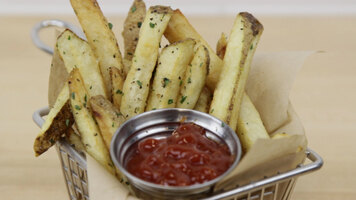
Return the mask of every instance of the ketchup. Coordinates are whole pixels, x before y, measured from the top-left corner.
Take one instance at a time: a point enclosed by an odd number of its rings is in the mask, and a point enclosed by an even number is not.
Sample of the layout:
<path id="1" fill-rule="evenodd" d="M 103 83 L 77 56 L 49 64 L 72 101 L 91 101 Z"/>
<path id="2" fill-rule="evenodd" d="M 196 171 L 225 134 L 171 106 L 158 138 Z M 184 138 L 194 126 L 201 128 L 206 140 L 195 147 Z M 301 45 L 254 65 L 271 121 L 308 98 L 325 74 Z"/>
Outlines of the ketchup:
<path id="1" fill-rule="evenodd" d="M 164 139 L 160 139 L 148 138 L 137 142 L 131 147 L 126 155 L 126 168 L 130 173 L 143 180 L 157 184 L 173 186 L 187 186 L 208 181 L 213 179 L 224 173 L 230 167 L 233 162 L 233 158 L 226 144 L 220 144 L 206 137 L 206 133 L 205 129 L 192 123 L 182 123 L 170 136 Z"/>

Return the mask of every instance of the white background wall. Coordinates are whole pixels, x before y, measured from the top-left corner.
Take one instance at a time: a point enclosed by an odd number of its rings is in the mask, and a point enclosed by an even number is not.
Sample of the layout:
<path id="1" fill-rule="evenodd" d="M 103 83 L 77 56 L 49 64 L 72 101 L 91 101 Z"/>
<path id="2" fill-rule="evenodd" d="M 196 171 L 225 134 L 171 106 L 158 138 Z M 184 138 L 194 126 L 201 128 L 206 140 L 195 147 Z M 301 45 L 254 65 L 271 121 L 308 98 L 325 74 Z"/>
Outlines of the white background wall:
<path id="1" fill-rule="evenodd" d="M 151 5 L 161 4 L 164 5 L 169 5 L 174 8 L 179 8 L 188 14 L 233 14 L 239 11 L 247 11 L 259 14 L 293 14 L 322 15 L 326 14 L 341 15 L 356 15 L 356 0 L 146 0 L 146 4 Z M 70 6 L 69 0 L 0 0 L 0 14 L 67 14 L 73 12 Z M 125 14 L 131 3 L 131 0 L 97 0 L 106 14 Z"/>

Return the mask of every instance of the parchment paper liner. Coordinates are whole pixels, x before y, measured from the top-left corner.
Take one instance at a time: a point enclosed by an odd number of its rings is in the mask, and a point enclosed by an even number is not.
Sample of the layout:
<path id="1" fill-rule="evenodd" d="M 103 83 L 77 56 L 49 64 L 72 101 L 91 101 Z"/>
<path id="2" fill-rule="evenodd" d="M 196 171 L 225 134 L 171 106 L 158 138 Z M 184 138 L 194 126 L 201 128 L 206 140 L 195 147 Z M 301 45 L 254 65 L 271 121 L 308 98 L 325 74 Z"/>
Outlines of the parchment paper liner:
<path id="1" fill-rule="evenodd" d="M 296 75 L 305 60 L 312 52 L 280 52 L 276 53 L 256 53 L 255 57 L 252 64 L 250 73 L 246 88 L 246 92 L 250 97 L 260 114 L 266 128 L 271 135 L 284 132 L 292 135 L 291 137 L 274 140 L 258 140 L 248 153 L 244 157 L 234 171 L 216 185 L 215 190 L 225 189 L 226 190 L 260 180 L 266 177 L 285 172 L 293 169 L 305 159 L 305 150 L 307 146 L 307 140 L 305 136 L 304 129 L 292 106 L 289 101 L 289 93 L 291 89 Z M 138 199 L 129 193 L 126 187 L 121 184 L 115 177 L 110 174 L 93 159 L 87 153 L 87 165 L 89 188 L 89 195 L 91 200 L 102 199 Z M 49 87 L 49 105 L 52 105 L 62 81 L 67 79 L 67 75 L 63 69 L 63 63 L 54 55 L 52 63 Z M 283 185 L 281 185 L 279 191 L 283 191 Z M 280 199 L 282 194 L 279 194 L 277 199 Z"/>

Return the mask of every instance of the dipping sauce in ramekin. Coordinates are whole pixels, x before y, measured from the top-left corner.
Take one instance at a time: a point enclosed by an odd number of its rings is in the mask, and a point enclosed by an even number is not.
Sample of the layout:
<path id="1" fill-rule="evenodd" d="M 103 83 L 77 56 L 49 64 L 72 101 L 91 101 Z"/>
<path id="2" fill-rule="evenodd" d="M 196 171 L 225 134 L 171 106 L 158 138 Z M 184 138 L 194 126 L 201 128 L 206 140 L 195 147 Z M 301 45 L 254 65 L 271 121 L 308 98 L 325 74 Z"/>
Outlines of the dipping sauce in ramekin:
<path id="1" fill-rule="evenodd" d="M 150 137 L 137 142 L 131 146 L 126 154 L 125 159 L 127 162 L 125 168 L 132 174 L 139 178 L 152 183 L 173 186 L 186 186 L 205 182 L 213 179 L 224 173 L 231 165 L 234 159 L 231 154 L 228 147 L 225 143 L 218 143 L 212 140 L 207 137 L 205 129 L 193 123 L 182 123 L 169 137 L 158 139 Z"/>
<path id="2" fill-rule="evenodd" d="M 226 176 L 235 168 L 239 161 L 241 156 L 241 144 L 235 132 L 227 125 L 220 120 L 208 114 L 193 110 L 174 108 L 149 111 L 138 115 L 125 122 L 116 132 L 113 137 L 110 150 L 111 157 L 115 165 L 122 173 L 137 197 L 148 199 L 195 199 L 207 196 L 211 193 L 215 184 Z M 192 167 L 189 173 L 188 164 Z M 144 150 L 141 152 L 135 152 L 139 149 Z M 157 167 L 157 171 L 151 170 Z M 212 158 L 213 154 L 217 155 Z"/>

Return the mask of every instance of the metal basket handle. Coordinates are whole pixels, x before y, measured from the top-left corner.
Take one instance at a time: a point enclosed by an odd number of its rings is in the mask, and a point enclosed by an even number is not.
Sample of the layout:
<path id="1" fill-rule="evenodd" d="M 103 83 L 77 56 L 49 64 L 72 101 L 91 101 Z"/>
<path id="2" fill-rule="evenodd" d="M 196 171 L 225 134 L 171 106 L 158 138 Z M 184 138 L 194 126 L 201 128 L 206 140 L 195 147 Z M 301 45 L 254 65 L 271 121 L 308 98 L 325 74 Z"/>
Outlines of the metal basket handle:
<path id="1" fill-rule="evenodd" d="M 51 55 L 53 54 L 53 48 L 44 43 L 40 38 L 39 33 L 42 29 L 50 27 L 56 27 L 69 29 L 80 37 L 84 39 L 85 39 L 85 35 L 83 33 L 81 29 L 67 22 L 61 20 L 53 19 L 51 20 L 44 20 L 36 24 L 35 25 L 32 29 L 31 33 L 31 37 L 34 44 L 37 47 L 43 51 Z"/>
<path id="2" fill-rule="evenodd" d="M 49 109 L 48 107 L 44 107 L 34 112 L 32 116 L 33 121 L 38 125 L 36 126 L 42 127 L 43 124 L 45 120 L 44 121 L 43 116 L 47 115 L 49 113 Z"/>

